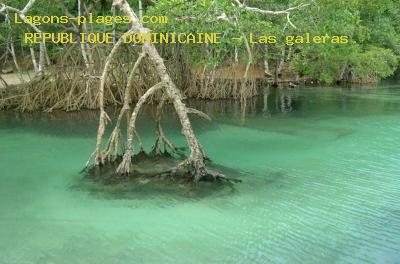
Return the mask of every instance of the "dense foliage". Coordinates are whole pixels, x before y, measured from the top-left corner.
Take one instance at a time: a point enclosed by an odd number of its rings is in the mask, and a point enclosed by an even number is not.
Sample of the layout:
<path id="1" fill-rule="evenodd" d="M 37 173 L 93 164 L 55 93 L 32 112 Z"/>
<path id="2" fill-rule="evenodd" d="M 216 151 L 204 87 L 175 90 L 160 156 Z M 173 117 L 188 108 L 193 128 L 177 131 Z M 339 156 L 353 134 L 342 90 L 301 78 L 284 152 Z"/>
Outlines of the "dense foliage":
<path id="1" fill-rule="evenodd" d="M 310 6 L 292 12 L 291 19 L 296 28 L 287 23 L 285 16 L 259 14 L 246 11 L 232 4 L 231 0 L 215 1 L 177 1 L 160 0 L 147 12 L 158 13 L 164 13 L 172 17 L 193 17 L 193 21 L 182 23 L 179 19 L 174 23 L 169 23 L 166 30 L 201 31 L 221 31 L 226 35 L 238 35 L 243 34 L 247 37 L 251 32 L 255 35 L 278 35 L 278 44 L 268 45 L 268 54 L 260 44 L 252 45 L 252 49 L 257 62 L 262 66 L 261 59 L 268 59 L 274 66 L 279 59 L 290 65 L 300 74 L 328 83 L 340 80 L 348 80 L 364 82 L 373 81 L 390 76 L 397 70 L 400 51 L 400 2 L 395 0 L 381 0 L 377 1 L 359 0 L 346 1 L 328 0 L 312 1 Z M 203 52 L 199 49 L 193 52 L 193 46 L 189 47 L 192 58 L 197 58 L 198 54 L 203 55 L 202 59 L 211 64 L 225 62 L 236 48 L 240 50 L 242 60 L 246 61 L 247 56 L 244 41 L 239 43 L 226 38 L 222 44 L 208 49 L 215 50 L 216 57 L 205 57 Z M 295 35 L 304 36 L 307 32 L 311 35 L 325 36 L 342 35 L 349 36 L 350 40 L 348 44 L 319 44 L 315 43 L 296 45 L 290 48 L 284 45 L 282 39 L 287 35 Z M 283 10 L 289 7 L 298 5 L 300 1 L 245 1 L 248 6 L 271 10 Z M 223 13 L 229 18 L 234 17 L 238 19 L 218 20 Z"/>
<path id="2" fill-rule="evenodd" d="M 266 72 L 273 72 L 286 67 L 300 76 L 329 83 L 341 80 L 361 82 L 375 81 L 393 75 L 399 66 L 400 44 L 400 0 L 352 0 L 348 1 L 328 0 L 310 0 L 310 5 L 290 12 L 290 22 L 285 15 L 269 15 L 248 11 L 241 7 L 233 0 L 166 0 L 148 1 L 142 0 L 145 14 L 169 16 L 168 24 L 147 24 L 155 32 L 221 32 L 223 36 L 221 43 L 217 45 L 180 45 L 179 47 L 186 60 L 195 66 L 202 65 L 212 68 L 237 62 L 245 64 L 251 59 L 251 63 L 263 67 L 270 65 Z M 296 44 L 292 46 L 285 45 L 284 37 L 288 35 L 304 36 L 307 32 L 312 36 L 348 36 L 350 41 L 346 44 L 324 43 Z M 267 10 L 283 10 L 305 2 L 294 0 L 282 0 L 265 1 L 249 0 L 245 2 L 247 6 Z M 38 0 L 30 14 L 63 14 L 60 1 Z M 87 5 L 92 5 L 97 14 L 111 14 L 111 0 L 86 0 Z M 250 44 L 251 56 L 246 46 L 251 32 L 255 36 L 277 36 L 277 44 Z M 0 25 L 2 33 L 0 37 L 1 52 L 4 53 L 9 26 L 4 22 Z M 13 39 L 23 47 L 21 40 L 21 33 L 27 27 L 13 25 Z M 77 15 L 76 0 L 62 1 L 71 14 Z M 25 1 L 9 0 L 4 3 L 21 9 Z M 67 30 L 59 25 L 43 26 L 46 31 L 60 31 Z M 60 51 L 60 47 L 51 47 L 50 53 L 55 57 Z M 132 7 L 138 7 L 138 0 L 130 0 Z M 109 31 L 111 27 L 99 27 L 94 30 Z M 122 31 L 126 29 L 122 24 L 116 29 Z M 241 37 L 241 40 L 234 40 L 233 37 Z"/>

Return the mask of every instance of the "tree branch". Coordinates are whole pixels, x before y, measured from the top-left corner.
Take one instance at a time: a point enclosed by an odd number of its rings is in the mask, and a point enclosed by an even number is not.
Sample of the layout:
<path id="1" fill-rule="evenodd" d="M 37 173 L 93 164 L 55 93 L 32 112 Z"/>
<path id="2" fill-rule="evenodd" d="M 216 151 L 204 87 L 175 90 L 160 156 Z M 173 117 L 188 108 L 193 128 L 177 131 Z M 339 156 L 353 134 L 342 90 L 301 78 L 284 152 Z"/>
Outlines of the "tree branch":
<path id="1" fill-rule="evenodd" d="M 286 15 L 287 20 L 290 25 L 295 28 L 297 28 L 292 22 L 290 19 L 290 13 L 296 10 L 301 9 L 310 5 L 312 4 L 307 3 L 302 3 L 296 6 L 288 8 L 284 10 L 272 11 L 274 10 L 267 10 L 254 7 L 250 7 L 243 3 L 238 0 L 233 0 L 236 4 L 239 7 L 247 11 L 267 15 Z"/>
<path id="2" fill-rule="evenodd" d="M 201 111 L 193 108 L 187 108 L 187 112 L 193 114 L 195 114 L 209 121 L 213 121 L 212 120 L 208 115 Z"/>
<path id="3" fill-rule="evenodd" d="M 292 11 L 303 8 L 310 5 L 309 3 L 305 4 L 305 3 L 300 4 L 294 7 L 289 8 L 285 10 L 281 10 L 277 11 L 261 9 L 260 8 L 250 7 L 242 3 L 238 0 L 234 0 L 234 1 L 239 7 L 244 9 L 248 11 L 255 12 L 263 14 L 273 15 L 290 14 Z"/>
<path id="4" fill-rule="evenodd" d="M 30 0 L 27 4 L 22 11 L 13 7 L 0 3 L 0 13 L 7 11 L 13 12 L 18 14 L 19 17 L 35 31 L 38 33 L 42 34 L 42 31 L 36 26 L 26 19 L 25 15 L 33 5 L 34 4 L 36 0 Z M 40 43 L 40 47 L 39 66 L 37 67 L 35 66 L 36 62 L 34 57 L 32 57 L 33 65 L 36 71 L 37 68 L 37 74 L 39 75 L 43 75 L 45 64 L 45 56 L 46 48 L 45 44 L 42 40 Z M 31 48 L 31 54 L 33 54 L 32 51 L 33 48 Z"/>
<path id="5" fill-rule="evenodd" d="M 24 14 L 26 14 L 33 5 L 34 4 L 36 0 L 30 0 L 26 5 L 21 12 Z"/>

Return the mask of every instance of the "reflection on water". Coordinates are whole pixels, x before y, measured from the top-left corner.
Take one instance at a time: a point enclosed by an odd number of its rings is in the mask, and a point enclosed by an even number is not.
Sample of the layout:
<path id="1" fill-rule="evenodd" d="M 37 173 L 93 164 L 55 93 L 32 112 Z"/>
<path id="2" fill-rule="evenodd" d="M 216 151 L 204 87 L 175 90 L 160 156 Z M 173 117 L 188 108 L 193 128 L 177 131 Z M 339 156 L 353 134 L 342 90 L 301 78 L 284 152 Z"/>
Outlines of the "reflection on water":
<path id="1" fill-rule="evenodd" d="M 96 112 L 43 114 L 22 114 L 11 112 L 0 112 L 0 263 L 261 263 L 398 263 L 400 259 L 400 178 L 400 154 L 398 146 L 400 139 L 400 86 L 395 84 L 383 84 L 376 87 L 342 88 L 303 88 L 266 89 L 265 95 L 246 101 L 246 119 L 242 119 L 241 105 L 233 101 L 187 102 L 212 116 L 213 123 L 193 117 L 195 130 L 210 157 L 229 174 L 235 174 L 244 181 L 233 189 L 216 187 L 212 190 L 200 192 L 177 186 L 151 185 L 99 189 L 84 181 L 79 172 L 93 149 L 98 116 Z M 141 134 L 149 150 L 154 140 L 152 109 L 148 110 L 139 120 Z M 167 135 L 179 145 L 185 144 L 174 113 L 167 113 L 164 120 Z"/>

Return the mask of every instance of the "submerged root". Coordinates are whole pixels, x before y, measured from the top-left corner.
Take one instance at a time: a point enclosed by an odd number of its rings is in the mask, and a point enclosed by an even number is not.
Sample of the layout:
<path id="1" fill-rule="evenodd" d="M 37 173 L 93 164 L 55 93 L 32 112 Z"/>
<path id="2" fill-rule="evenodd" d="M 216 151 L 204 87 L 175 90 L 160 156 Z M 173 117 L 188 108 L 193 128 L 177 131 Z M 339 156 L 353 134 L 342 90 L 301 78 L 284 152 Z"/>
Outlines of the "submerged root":
<path id="1" fill-rule="evenodd" d="M 241 183 L 239 182 L 243 182 L 239 179 L 227 177 L 227 176 L 215 170 L 210 169 L 205 166 L 202 161 L 203 165 L 196 164 L 186 159 L 174 167 L 159 174 L 158 177 L 162 178 L 171 177 L 182 177 L 182 176 L 186 177 L 192 181 L 196 183 L 201 181 L 214 182 Z"/>
<path id="2" fill-rule="evenodd" d="M 185 152 L 184 152 L 186 148 L 184 147 L 179 147 L 170 142 L 168 138 L 161 132 L 158 136 L 156 140 L 152 150 L 151 153 L 157 155 L 161 155 L 163 152 L 164 154 L 169 153 L 168 150 L 168 148 L 171 152 L 171 154 L 175 154 L 179 156 L 179 157 L 183 157 L 185 156 Z M 162 146 L 163 145 L 164 150 L 162 153 Z"/>
<path id="3" fill-rule="evenodd" d="M 132 157 L 129 163 L 123 156 L 119 156 L 113 161 L 111 161 L 100 167 L 96 166 L 91 167 L 86 170 L 86 174 L 101 178 L 106 178 L 111 182 L 117 183 L 137 179 L 145 179 L 153 181 L 165 181 L 179 183 L 187 183 L 195 186 L 201 182 L 222 183 L 232 184 L 241 182 L 240 179 L 228 177 L 216 169 L 204 166 L 200 168 L 195 169 L 188 159 L 182 160 L 176 159 L 169 155 L 156 155 L 151 153 L 139 152 Z M 130 173 L 117 173 L 119 167 L 124 166 L 129 167 Z M 231 173 L 236 174 L 234 171 L 227 170 Z M 196 176 L 196 173 L 202 174 Z M 198 180 L 194 181 L 196 177 Z"/>
<path id="4" fill-rule="evenodd" d="M 131 151 L 133 150 L 126 150 L 124 154 L 121 162 L 118 166 L 116 170 L 116 174 L 121 176 L 122 175 L 129 175 L 131 172 L 132 156 Z"/>
<path id="5" fill-rule="evenodd" d="M 160 155 L 161 154 L 162 144 L 164 147 L 164 153 L 168 153 L 168 148 L 172 153 L 173 154 L 177 154 L 178 156 L 183 158 L 185 155 L 184 150 L 185 152 L 185 147 L 178 147 L 172 143 L 171 142 L 165 135 L 161 124 L 162 115 L 162 111 L 166 101 L 166 96 L 163 96 L 160 102 L 157 107 L 156 120 L 156 135 L 157 137 L 154 145 L 152 151 L 152 153 L 156 155 Z"/>
<path id="6" fill-rule="evenodd" d="M 104 152 L 103 157 L 106 161 L 110 162 L 115 161 L 116 157 L 117 159 L 118 152 L 120 148 L 120 144 L 121 132 L 118 126 L 116 126 L 113 131 L 109 139 L 105 153 Z"/>
<path id="7" fill-rule="evenodd" d="M 214 194 L 223 195 L 230 197 L 236 193 L 236 184 L 218 180 L 213 182 L 203 181 L 197 184 L 192 181 L 187 175 L 176 175 L 173 177 L 166 176 L 162 177 L 160 175 L 167 170 L 178 165 L 180 161 L 170 156 L 160 155 L 143 154 L 136 154 L 134 158 L 133 171 L 130 175 L 122 177 L 115 174 L 115 168 L 121 160 L 123 156 L 119 156 L 116 161 L 101 167 L 93 167 L 82 174 L 83 178 L 71 187 L 88 190 L 96 195 L 106 195 L 107 199 L 115 197 L 118 199 L 128 199 L 132 198 L 134 199 L 146 197 L 153 198 L 154 195 L 160 195 L 164 193 L 170 197 L 173 195 L 181 195 L 185 197 L 191 197 L 204 198 Z M 220 170 L 234 177 L 240 178 L 240 172 L 219 166 L 214 168 Z"/>

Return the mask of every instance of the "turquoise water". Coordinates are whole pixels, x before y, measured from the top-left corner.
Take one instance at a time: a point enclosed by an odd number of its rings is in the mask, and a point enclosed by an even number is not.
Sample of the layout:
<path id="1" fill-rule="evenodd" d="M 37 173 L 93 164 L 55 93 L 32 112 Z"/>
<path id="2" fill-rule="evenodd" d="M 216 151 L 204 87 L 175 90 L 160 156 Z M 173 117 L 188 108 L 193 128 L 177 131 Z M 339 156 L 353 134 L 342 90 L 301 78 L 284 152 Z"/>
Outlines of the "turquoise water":
<path id="1" fill-rule="evenodd" d="M 0 263 L 14 264 L 77 263 L 400 263 L 400 85 L 384 84 L 377 87 L 361 88 L 304 88 L 271 90 L 264 96 L 248 102 L 246 117 L 241 116 L 239 107 L 235 102 L 193 103 L 213 117 L 212 124 L 193 117 L 195 129 L 208 154 L 216 164 L 232 169 L 244 181 L 233 189 L 223 188 L 203 194 L 167 191 L 160 188 L 121 193 L 90 190 L 80 185 L 82 176 L 79 172 L 93 149 L 96 130 L 97 113 L 45 114 L 19 114 L 11 112 L 0 112 Z M 170 115 L 166 130 L 171 139 L 178 143 L 183 143 L 175 117 Z M 150 148 L 153 132 L 151 119 L 145 116 L 141 120 L 141 133 Z"/>

